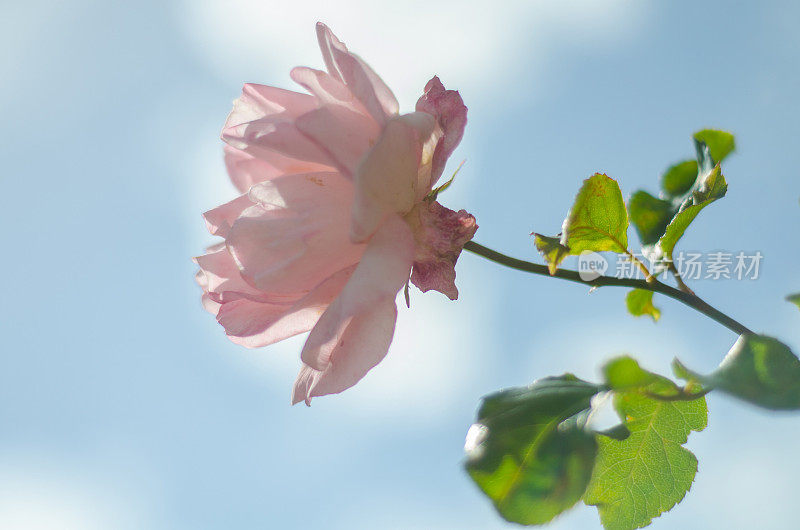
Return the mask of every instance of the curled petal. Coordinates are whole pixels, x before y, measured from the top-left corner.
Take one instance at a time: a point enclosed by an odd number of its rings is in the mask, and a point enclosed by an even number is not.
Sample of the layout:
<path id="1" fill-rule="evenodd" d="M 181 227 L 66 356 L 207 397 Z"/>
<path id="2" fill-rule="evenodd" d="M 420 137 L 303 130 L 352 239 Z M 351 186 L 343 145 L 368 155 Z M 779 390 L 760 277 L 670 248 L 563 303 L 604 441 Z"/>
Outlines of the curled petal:
<path id="1" fill-rule="evenodd" d="M 255 204 L 246 193 L 224 204 L 206 212 L 203 215 L 208 229 L 211 234 L 226 237 L 237 218 L 239 218 L 245 210 L 253 206 Z"/>
<path id="2" fill-rule="evenodd" d="M 323 371 L 328 368 L 335 350 L 345 346 L 342 339 L 351 323 L 360 315 L 374 311 L 377 306 L 388 301 L 393 305 L 397 293 L 407 281 L 414 256 L 414 245 L 413 236 L 406 222 L 396 215 L 391 215 L 382 225 L 370 241 L 352 277 L 340 294 L 328 308 L 309 335 L 301 354 L 301 358 L 305 364 L 317 370 Z"/>
<path id="3" fill-rule="evenodd" d="M 461 141 L 467 120 L 467 109 L 458 91 L 445 89 L 438 76 L 434 76 L 426 85 L 424 94 L 418 100 L 416 106 L 417 111 L 425 112 L 434 116 L 439 124 L 443 132 L 443 137 L 437 146 L 433 158 L 433 185 L 438 180 L 444 169 L 447 160 Z"/>
<path id="4" fill-rule="evenodd" d="M 320 47 L 326 67 L 331 75 L 344 82 L 377 122 L 383 126 L 388 118 L 398 113 L 399 106 L 393 93 L 374 71 L 361 59 L 356 55 L 349 52 L 344 44 L 323 23 L 317 23 L 317 34 Z"/>
<path id="5" fill-rule="evenodd" d="M 200 267 L 196 279 L 210 299 L 218 303 L 222 303 L 243 298 L 265 302 L 268 298 L 266 294 L 256 289 L 244 281 L 241 275 L 236 263 L 224 245 L 213 247 L 205 254 L 194 258 L 195 263 Z"/>
<path id="6" fill-rule="evenodd" d="M 338 393 L 351 387 L 364 377 L 368 371 L 378 364 L 386 355 L 392 339 L 396 322 L 397 310 L 394 300 L 386 300 L 373 306 L 370 311 L 361 313 L 353 317 L 340 339 L 336 348 L 333 352 L 326 368 L 322 371 L 303 365 L 293 388 L 292 405 L 304 400 L 309 406 L 312 397 Z"/>
<path id="7" fill-rule="evenodd" d="M 414 233 L 416 249 L 411 280 L 421 291 L 438 290 L 454 301 L 458 296 L 458 291 L 455 285 L 455 265 L 465 243 L 473 238 L 478 227 L 474 217 L 464 210 L 456 211 L 445 208 L 436 201 L 420 203 L 406 218 Z"/>
<path id="8" fill-rule="evenodd" d="M 201 297 L 201 304 L 205 310 L 213 315 L 217 314 L 221 305 L 213 300 L 211 298 L 208 293 L 204 293 Z"/>

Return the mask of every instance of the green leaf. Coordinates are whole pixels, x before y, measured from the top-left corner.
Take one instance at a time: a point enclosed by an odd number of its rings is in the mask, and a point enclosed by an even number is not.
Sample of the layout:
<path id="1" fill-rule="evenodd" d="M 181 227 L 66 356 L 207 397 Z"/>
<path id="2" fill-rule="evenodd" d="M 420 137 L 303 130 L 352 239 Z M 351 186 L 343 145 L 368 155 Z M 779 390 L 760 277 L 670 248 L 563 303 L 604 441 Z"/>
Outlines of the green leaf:
<path id="1" fill-rule="evenodd" d="M 724 160 L 735 148 L 735 141 L 734 136 L 730 133 L 725 131 L 710 129 L 705 129 L 694 134 L 694 138 L 697 143 L 706 145 L 712 160 L 712 164 L 718 164 Z"/>
<path id="2" fill-rule="evenodd" d="M 764 335 L 746 334 L 740 337 L 715 372 L 707 376 L 703 376 L 689 370 L 677 361 L 676 365 L 682 373 L 676 372 L 680 377 L 689 380 L 694 379 L 710 390 L 716 389 L 764 408 L 775 410 L 800 410 L 800 361 L 786 345 L 775 339 Z"/>
<path id="3" fill-rule="evenodd" d="M 615 358 L 605 364 L 602 369 L 605 382 L 608 388 L 616 392 L 638 392 L 644 395 L 655 399 L 676 400 L 695 400 L 697 396 L 688 394 L 671 380 L 665 377 L 643 369 L 634 358 L 626 355 Z"/>
<path id="4" fill-rule="evenodd" d="M 693 383 L 700 384 L 697 374 L 691 371 L 676 358 L 674 358 L 671 364 L 672 369 L 675 376 L 680 379 Z"/>
<path id="5" fill-rule="evenodd" d="M 700 212 L 707 206 L 725 195 L 727 191 L 727 184 L 718 164 L 703 178 L 699 187 L 683 204 L 678 212 L 666 228 L 665 232 L 658 242 L 657 248 L 662 255 L 671 260 L 674 249 L 677 243 Z"/>
<path id="6" fill-rule="evenodd" d="M 584 498 L 586 504 L 597 506 L 605 530 L 630 530 L 648 525 L 652 520 L 681 501 L 691 486 L 697 470 L 697 460 L 693 454 L 682 446 L 686 442 L 691 431 L 699 431 L 705 428 L 707 421 L 707 410 L 704 398 L 691 401 L 661 401 L 648 398 L 634 392 L 622 392 L 615 397 L 615 405 L 631 433 L 625 441 L 618 441 L 607 438 L 598 438 L 599 448 L 594 471 Z"/>
<path id="7" fill-rule="evenodd" d="M 595 431 L 596 434 L 608 437 L 612 439 L 621 441 L 626 439 L 630 436 L 630 432 L 626 426 L 622 423 L 602 431 Z"/>
<path id="8" fill-rule="evenodd" d="M 634 289 L 629 292 L 626 297 L 626 302 L 627 308 L 630 314 L 637 317 L 647 315 L 651 317 L 654 321 L 658 321 L 661 315 L 661 311 L 653 305 L 653 292 L 645 289 Z"/>
<path id="9" fill-rule="evenodd" d="M 560 238 L 545 236 L 534 232 L 534 240 L 536 248 L 543 256 L 548 265 L 549 274 L 553 275 L 562 261 L 569 255 L 569 248 L 561 244 Z"/>
<path id="10" fill-rule="evenodd" d="M 800 308 L 800 293 L 795 293 L 797 294 L 793 294 L 786 297 L 786 300 L 794 304 L 799 308 Z"/>
<path id="11" fill-rule="evenodd" d="M 598 386 L 580 380 L 570 375 L 541 380 L 528 387 L 506 390 L 486 397 L 478 413 L 477 423 L 469 431 L 478 435 L 476 440 L 468 439 L 466 469 L 473 480 L 492 501 L 498 511 L 506 520 L 528 525 L 543 524 L 579 501 L 584 493 L 593 469 L 597 446 L 594 435 L 578 427 L 580 422 L 564 421 L 590 407 L 591 398 L 602 389 Z"/>
<path id="12" fill-rule="evenodd" d="M 661 188 L 667 197 L 673 198 L 680 197 L 688 193 L 693 187 L 698 175 L 698 164 L 696 160 L 687 160 L 670 166 L 661 177 Z"/>
<path id="13" fill-rule="evenodd" d="M 569 248 L 571 254 L 578 255 L 585 251 L 611 251 L 623 254 L 627 249 L 628 215 L 619 186 L 616 181 L 603 174 L 597 173 L 584 182 L 564 223 L 561 244 Z"/>
<path id="14" fill-rule="evenodd" d="M 723 131 L 708 129 L 697 132 L 694 136 L 694 140 L 697 153 L 697 161 L 688 160 L 675 164 L 667 169 L 661 178 L 662 195 L 660 199 L 644 191 L 640 191 L 631 196 L 630 207 L 631 220 L 637 230 L 646 254 L 652 261 L 670 261 L 676 244 L 699 213 L 712 202 L 724 196 L 727 190 L 727 184 L 719 168 L 719 164 L 735 147 L 733 135 Z"/>
<path id="15" fill-rule="evenodd" d="M 655 244 L 664 233 L 675 213 L 673 202 L 657 198 L 645 191 L 640 190 L 632 195 L 629 202 L 630 219 L 636 229 L 640 239 L 643 245 Z"/>

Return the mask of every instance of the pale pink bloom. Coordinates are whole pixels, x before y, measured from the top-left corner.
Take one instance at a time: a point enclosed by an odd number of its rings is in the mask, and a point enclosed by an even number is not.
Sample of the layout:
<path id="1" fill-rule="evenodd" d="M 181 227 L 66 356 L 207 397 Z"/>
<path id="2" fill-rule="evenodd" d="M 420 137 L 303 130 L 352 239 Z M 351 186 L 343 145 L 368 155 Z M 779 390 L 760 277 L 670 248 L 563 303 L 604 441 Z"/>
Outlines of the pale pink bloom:
<path id="1" fill-rule="evenodd" d="M 204 215 L 210 232 L 225 239 L 196 260 L 205 309 L 214 314 L 233 342 L 249 347 L 264 346 L 310 330 L 301 355 L 303 366 L 294 387 L 293 403 L 345 390 L 356 383 L 385 356 L 393 336 L 397 313 L 395 296 L 410 281 L 423 291 L 438 290 L 454 300 L 457 296 L 454 265 L 464 245 L 478 228 L 472 215 L 447 209 L 428 196 L 460 140 L 466 123 L 466 109 L 457 91 L 446 90 L 436 76 L 429 82 L 413 113 L 398 115 L 398 103 L 388 86 L 357 56 L 353 54 L 322 24 L 317 24 L 317 34 L 327 72 L 304 67 L 292 69 L 291 78 L 305 88 L 310 95 L 262 85 L 246 84 L 222 131 L 228 173 L 242 195 Z"/>

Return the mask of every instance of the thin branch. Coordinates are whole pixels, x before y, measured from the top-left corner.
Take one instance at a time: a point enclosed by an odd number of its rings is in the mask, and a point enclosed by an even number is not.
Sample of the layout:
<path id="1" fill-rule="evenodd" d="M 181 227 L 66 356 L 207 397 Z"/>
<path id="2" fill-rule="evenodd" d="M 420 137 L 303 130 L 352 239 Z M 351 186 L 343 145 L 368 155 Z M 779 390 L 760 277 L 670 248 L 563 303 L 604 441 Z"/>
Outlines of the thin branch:
<path id="1" fill-rule="evenodd" d="M 577 271 L 558 269 L 552 276 L 561 279 L 594 287 L 612 286 L 642 289 L 662 294 L 679 301 L 714 320 L 739 335 L 752 332 L 746 327 L 737 321 L 713 307 L 695 295 L 680 290 L 662 283 L 654 278 L 651 282 L 630 278 L 620 278 L 608 276 L 600 276 L 592 280 L 583 280 Z M 551 276 L 547 266 L 533 263 L 517 259 L 492 250 L 471 240 L 464 245 L 464 249 L 497 263 L 514 269 L 544 276 Z"/>
<path id="2" fill-rule="evenodd" d="M 642 271 L 645 276 L 645 281 L 649 283 L 655 282 L 655 277 L 651 274 L 649 270 L 643 262 L 630 252 L 626 250 L 625 254 L 629 260 L 633 263 Z"/>
<path id="3" fill-rule="evenodd" d="M 674 263 L 675 262 L 669 261 L 668 268 L 672 274 L 680 290 L 689 294 L 696 296 L 693 290 L 683 281 L 682 277 Z"/>

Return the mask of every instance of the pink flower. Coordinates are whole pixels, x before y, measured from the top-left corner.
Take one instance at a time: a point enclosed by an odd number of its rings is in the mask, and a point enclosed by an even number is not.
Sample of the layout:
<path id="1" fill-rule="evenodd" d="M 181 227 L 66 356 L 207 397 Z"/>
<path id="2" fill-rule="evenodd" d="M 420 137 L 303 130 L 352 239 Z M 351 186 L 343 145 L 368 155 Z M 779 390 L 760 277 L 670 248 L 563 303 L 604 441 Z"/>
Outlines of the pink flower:
<path id="1" fill-rule="evenodd" d="M 478 229 L 473 216 L 445 208 L 428 196 L 460 140 L 466 123 L 466 109 L 457 91 L 446 90 L 436 76 L 429 82 L 413 113 L 398 115 L 398 103 L 388 86 L 357 56 L 353 54 L 322 24 L 317 24 L 317 34 L 327 72 L 301 67 L 293 69 L 290 77 L 309 91 L 308 95 L 262 85 L 246 84 L 224 126 L 225 158 L 230 178 L 243 195 L 203 215 L 210 232 L 225 239 L 196 259 L 205 308 L 215 316 L 233 342 L 249 347 L 261 347 L 310 330 L 301 355 L 303 365 L 294 387 L 292 403 L 342 391 L 356 383 L 385 356 L 393 336 L 397 313 L 395 296 L 410 281 L 423 291 L 436 290 L 457 299 L 454 265 L 464 245 Z"/>

